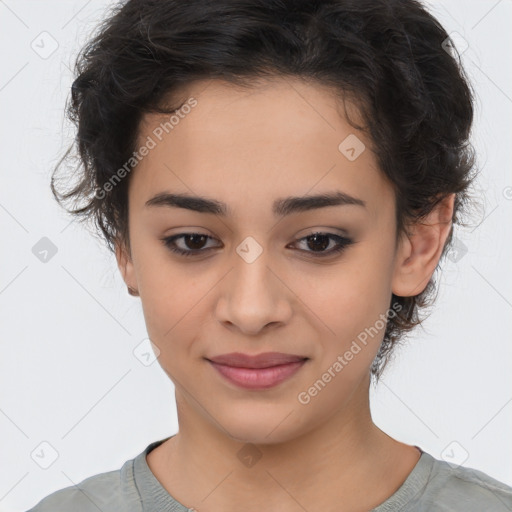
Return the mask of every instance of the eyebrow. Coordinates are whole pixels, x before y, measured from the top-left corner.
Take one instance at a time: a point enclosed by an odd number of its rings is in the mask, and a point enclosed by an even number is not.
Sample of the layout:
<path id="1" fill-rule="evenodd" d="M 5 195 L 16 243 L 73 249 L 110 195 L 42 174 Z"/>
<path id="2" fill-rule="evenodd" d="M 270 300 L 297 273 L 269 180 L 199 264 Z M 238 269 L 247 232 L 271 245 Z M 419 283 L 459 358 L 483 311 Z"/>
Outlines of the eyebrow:
<path id="1" fill-rule="evenodd" d="M 366 208 L 366 203 L 362 199 L 356 198 L 338 190 L 333 192 L 314 195 L 293 197 L 279 198 L 274 201 L 272 208 L 272 213 L 277 217 L 281 217 L 296 213 L 333 206 L 357 205 Z M 173 207 L 186 209 L 201 213 L 206 213 L 218 215 L 225 217 L 233 214 L 231 208 L 225 203 L 212 199 L 204 197 L 190 195 L 185 193 L 175 194 L 163 192 L 158 194 L 146 201 L 145 207 Z"/>

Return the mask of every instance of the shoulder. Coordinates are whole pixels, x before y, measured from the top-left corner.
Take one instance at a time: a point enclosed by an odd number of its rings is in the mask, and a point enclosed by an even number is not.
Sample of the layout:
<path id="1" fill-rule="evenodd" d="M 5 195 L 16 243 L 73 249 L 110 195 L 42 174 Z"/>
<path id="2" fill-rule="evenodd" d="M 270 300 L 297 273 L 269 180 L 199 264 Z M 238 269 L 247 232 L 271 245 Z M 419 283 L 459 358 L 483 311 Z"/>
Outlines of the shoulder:
<path id="1" fill-rule="evenodd" d="M 125 462 L 121 469 L 98 474 L 87 478 L 75 485 L 64 488 L 54 492 L 41 500 L 27 512 L 76 512 L 98 512 L 98 510 L 122 510 L 128 512 L 141 512 L 140 499 L 133 478 L 133 460 Z"/>
<path id="2" fill-rule="evenodd" d="M 441 512 L 452 512 L 456 511 L 473 512 L 512 512 L 512 488 L 479 470 L 468 467 L 456 466 L 429 456 L 433 458 L 430 477 L 420 500 L 435 506 L 435 510 Z"/>

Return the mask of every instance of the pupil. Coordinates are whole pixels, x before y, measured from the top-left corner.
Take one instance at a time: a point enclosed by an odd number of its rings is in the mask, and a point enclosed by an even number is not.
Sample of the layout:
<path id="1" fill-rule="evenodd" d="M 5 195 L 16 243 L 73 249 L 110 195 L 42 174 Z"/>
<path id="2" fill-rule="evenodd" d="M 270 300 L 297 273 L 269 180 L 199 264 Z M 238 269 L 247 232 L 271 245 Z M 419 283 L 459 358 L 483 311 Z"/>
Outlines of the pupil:
<path id="1" fill-rule="evenodd" d="M 320 234 L 316 234 L 308 237 L 308 247 L 311 249 L 318 249 L 323 250 L 329 246 L 329 237 L 325 235 Z M 206 237 L 205 235 L 197 234 L 187 235 L 186 242 L 187 246 L 191 249 L 194 250 L 202 248 Z"/>
<path id="2" fill-rule="evenodd" d="M 205 236 L 206 235 L 194 234 L 192 235 L 188 235 L 186 239 L 187 241 L 187 246 L 191 249 L 200 249 L 202 246 L 201 242 L 204 242 Z M 198 246 L 194 246 L 198 239 L 202 240 L 197 244 L 196 245 Z M 192 244 L 190 244 L 190 239 L 191 241 L 192 239 Z"/>
<path id="3" fill-rule="evenodd" d="M 316 234 L 309 237 L 308 238 L 308 247 L 312 249 L 314 249 L 316 243 L 316 248 L 323 249 L 325 249 L 329 244 L 329 238 L 325 235 L 320 234 L 320 235 Z M 324 243 L 319 244 L 317 243 L 319 239 L 324 241 Z M 313 246 L 309 243 L 312 239 L 313 241 Z"/>

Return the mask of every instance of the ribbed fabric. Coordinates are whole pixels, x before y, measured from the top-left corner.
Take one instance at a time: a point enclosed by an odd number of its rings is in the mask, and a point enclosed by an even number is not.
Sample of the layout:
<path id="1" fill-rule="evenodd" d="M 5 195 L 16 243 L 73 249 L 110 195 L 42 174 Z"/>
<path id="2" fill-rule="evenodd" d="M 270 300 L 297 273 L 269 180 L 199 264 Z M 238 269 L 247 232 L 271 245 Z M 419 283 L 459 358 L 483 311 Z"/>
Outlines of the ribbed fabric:
<path id="1" fill-rule="evenodd" d="M 415 447 L 421 451 L 421 456 L 410 474 L 399 488 L 389 499 L 369 512 L 396 512 L 402 510 L 404 506 L 422 494 L 426 488 L 436 459 L 424 451 L 419 446 Z"/>
<path id="2" fill-rule="evenodd" d="M 391 497 L 369 512 L 512 512 L 512 488 L 475 469 L 451 465 L 435 458 L 418 447 L 422 453 L 416 465 L 403 483 Z M 171 437 L 150 443 L 137 457 L 125 462 L 120 470 L 103 473 L 87 478 L 75 486 L 68 487 L 55 492 L 40 501 L 30 512 L 124 512 L 190 512 L 188 508 L 176 500 L 159 482 L 148 466 L 146 458 L 148 453 Z"/>
<path id="3" fill-rule="evenodd" d="M 151 471 L 147 463 L 146 456 L 150 451 L 164 442 L 172 436 L 162 440 L 151 443 L 146 449 L 133 460 L 135 483 L 139 492 L 142 504 L 142 511 L 147 512 L 188 512 L 190 509 L 181 504 L 170 495 L 160 483 Z"/>

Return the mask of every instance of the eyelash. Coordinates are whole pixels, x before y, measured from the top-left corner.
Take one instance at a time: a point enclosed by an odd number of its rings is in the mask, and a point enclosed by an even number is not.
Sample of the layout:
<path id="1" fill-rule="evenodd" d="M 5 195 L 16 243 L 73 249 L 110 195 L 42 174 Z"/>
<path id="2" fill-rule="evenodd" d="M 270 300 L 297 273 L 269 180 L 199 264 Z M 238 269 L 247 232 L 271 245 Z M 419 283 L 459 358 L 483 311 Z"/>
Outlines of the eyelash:
<path id="1" fill-rule="evenodd" d="M 332 233 L 317 231 L 310 234 L 295 241 L 296 242 L 300 242 L 316 235 L 322 235 L 338 241 L 338 246 L 327 252 L 322 252 L 316 253 L 313 251 L 302 251 L 304 252 L 312 254 L 314 258 L 325 258 L 342 252 L 349 246 L 355 242 L 348 238 Z M 210 239 L 214 239 L 211 237 L 201 233 L 181 233 L 170 237 L 166 237 L 161 239 L 163 243 L 170 251 L 179 255 L 187 257 L 196 256 L 202 253 L 205 253 L 214 248 L 191 250 L 185 250 L 177 248 L 175 244 L 175 240 L 189 236 L 201 236 Z"/>

